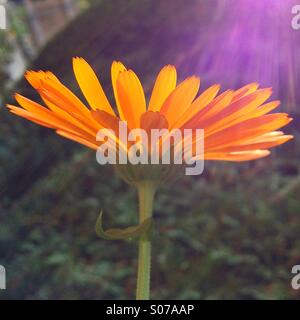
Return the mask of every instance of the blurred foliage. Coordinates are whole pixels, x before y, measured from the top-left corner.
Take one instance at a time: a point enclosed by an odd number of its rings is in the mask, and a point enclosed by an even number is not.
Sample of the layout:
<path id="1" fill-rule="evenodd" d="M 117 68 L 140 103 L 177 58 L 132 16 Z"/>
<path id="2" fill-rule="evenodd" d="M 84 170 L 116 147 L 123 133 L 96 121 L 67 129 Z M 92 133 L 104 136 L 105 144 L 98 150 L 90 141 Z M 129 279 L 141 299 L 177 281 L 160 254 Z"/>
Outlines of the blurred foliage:
<path id="1" fill-rule="evenodd" d="M 14 5 L 13 8 L 13 14 L 9 16 L 10 25 L 10 29 L 12 29 L 19 37 L 23 36 L 29 32 L 29 28 L 27 18 L 26 11 L 23 5 Z"/>
<path id="2" fill-rule="evenodd" d="M 136 193 L 114 174 L 112 166 L 103 167 L 96 164 L 94 152 L 59 137 L 50 131 L 13 116 L 3 109 L 1 113 L 0 156 L 0 263 L 6 267 L 8 279 L 7 290 L 0 292 L 0 299 L 114 299 L 134 297 L 137 256 L 137 245 L 120 242 L 109 242 L 96 238 L 94 226 L 100 210 L 104 209 L 104 223 L 106 227 L 127 226 L 137 222 Z M 239 164 L 207 162 L 204 175 L 197 177 L 186 177 L 159 190 L 155 210 L 156 231 L 153 243 L 152 299 L 298 299 L 300 294 L 290 287 L 292 265 L 300 263 L 299 166 L 300 147 L 299 142 L 299 115 L 294 115 L 296 120 L 289 130 L 295 133 L 297 139 L 273 151 L 272 157 L 249 163 Z M 101 70 L 101 78 L 107 90 L 111 90 L 109 83 L 109 65 L 113 59 L 120 59 L 140 73 L 148 93 L 155 75 L 162 65 L 172 62 L 178 66 L 180 78 L 192 72 L 193 62 L 197 59 L 192 50 L 185 50 L 192 47 L 193 24 L 200 21 L 204 26 L 210 22 L 208 13 L 214 6 L 215 0 L 204 6 L 204 1 L 190 0 L 143 1 L 131 0 L 103 1 L 83 14 L 47 45 L 33 64 L 32 69 L 50 69 L 57 73 L 65 83 L 77 91 L 71 71 L 71 56 L 85 56 L 97 70 Z M 17 89 L 28 96 L 37 97 L 22 80 Z"/>
<path id="3" fill-rule="evenodd" d="M 11 51 L 11 47 L 5 33 L 4 32 L 0 32 L 0 81 L 0 102 L 2 97 L 5 90 L 7 81 L 9 77 L 7 70 L 7 65 L 9 61 L 9 55 Z"/>

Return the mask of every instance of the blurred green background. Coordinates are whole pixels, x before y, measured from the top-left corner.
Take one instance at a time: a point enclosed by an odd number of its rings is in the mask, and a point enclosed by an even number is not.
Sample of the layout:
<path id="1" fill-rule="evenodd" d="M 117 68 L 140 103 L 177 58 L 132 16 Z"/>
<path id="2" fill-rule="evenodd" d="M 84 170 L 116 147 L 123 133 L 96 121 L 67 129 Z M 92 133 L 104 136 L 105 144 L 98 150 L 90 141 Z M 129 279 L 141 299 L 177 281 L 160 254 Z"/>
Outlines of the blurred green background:
<path id="1" fill-rule="evenodd" d="M 115 175 L 112 166 L 103 167 L 96 164 L 94 152 L 57 136 L 52 132 L 9 114 L 5 108 L 0 110 L 0 264 L 5 266 L 7 274 L 7 290 L 0 292 L 0 299 L 134 299 L 137 252 L 136 244 L 110 242 L 97 238 L 94 231 L 94 225 L 100 210 L 104 209 L 104 222 L 106 227 L 127 226 L 137 222 L 136 193 Z M 299 114 L 296 98 L 289 110 L 295 120 L 285 131 L 296 135 L 293 141 L 273 151 L 271 157 L 244 164 L 207 162 L 203 176 L 185 177 L 160 189 L 155 207 L 156 232 L 153 240 L 152 299 L 299 299 L 300 292 L 291 288 L 291 266 L 300 263 L 300 235 Z M 52 70 L 70 87 L 80 95 L 72 74 L 71 57 L 84 56 L 98 72 L 106 90 L 111 93 L 109 70 L 112 60 L 121 60 L 139 74 L 148 94 L 158 70 L 166 63 L 176 64 L 181 79 L 194 72 L 194 66 L 198 64 L 207 42 L 222 29 L 221 20 L 225 24 L 222 1 L 178 0 L 153 1 L 123 0 L 95 1 L 74 1 L 71 7 L 65 7 L 68 19 L 62 15 L 60 29 L 50 32 L 49 26 L 55 24 L 52 19 L 36 31 L 27 16 L 34 13 L 23 2 L 11 4 L 10 11 L 11 23 L 8 31 L 0 32 L 0 94 L 3 106 L 8 102 L 12 103 L 13 92 L 18 91 L 31 98 L 38 97 L 21 78 L 12 79 L 12 70 L 21 68 L 22 64 L 36 70 Z M 205 87 L 215 80 L 211 74 L 200 74 Z M 8 71 L 7 66 L 13 59 L 18 61 Z"/>

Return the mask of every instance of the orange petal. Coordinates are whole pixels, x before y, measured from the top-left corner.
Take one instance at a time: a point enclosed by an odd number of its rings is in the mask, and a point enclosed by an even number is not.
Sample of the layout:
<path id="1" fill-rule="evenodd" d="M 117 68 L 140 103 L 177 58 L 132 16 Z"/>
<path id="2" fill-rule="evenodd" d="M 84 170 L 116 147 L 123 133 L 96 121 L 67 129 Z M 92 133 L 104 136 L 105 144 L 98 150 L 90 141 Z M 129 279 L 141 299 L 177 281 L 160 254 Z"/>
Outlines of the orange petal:
<path id="1" fill-rule="evenodd" d="M 107 129 L 107 131 L 104 130 L 105 134 L 109 136 L 111 139 L 115 141 L 117 146 L 127 153 L 127 144 L 129 147 L 130 143 L 127 140 L 125 144 L 123 140 L 122 141 L 119 135 L 119 129 L 120 119 L 105 112 L 106 111 L 96 110 L 97 111 L 92 111 L 92 115 L 95 120 L 105 129 Z M 122 137 L 122 139 L 127 139 L 127 137 Z"/>
<path id="2" fill-rule="evenodd" d="M 249 115 L 255 110 L 271 96 L 271 89 L 266 89 L 257 91 L 238 100 L 232 103 L 214 116 L 204 120 L 200 120 L 198 124 L 201 128 L 205 128 L 207 135 L 211 134 L 216 131 L 242 121 L 248 119 Z"/>
<path id="3" fill-rule="evenodd" d="M 42 86 L 39 92 L 44 101 L 49 102 L 54 105 L 66 112 L 70 114 L 70 115 L 83 123 L 88 127 L 97 131 L 99 130 L 99 126 L 95 120 L 91 117 L 90 110 L 86 108 L 80 100 L 68 89 L 64 85 L 55 84 L 54 81 L 47 79 L 49 80 L 42 81 Z"/>
<path id="4" fill-rule="evenodd" d="M 80 100 L 75 94 L 62 84 L 55 81 L 51 79 L 43 79 L 45 80 L 41 80 L 41 87 L 38 92 L 44 91 L 45 92 L 47 91 L 54 94 L 58 97 L 61 97 L 63 100 L 68 102 L 69 108 L 70 111 L 79 113 L 85 115 L 89 114 L 89 110 Z"/>
<path id="5" fill-rule="evenodd" d="M 241 162 L 245 161 L 254 160 L 268 156 L 271 152 L 268 150 L 256 150 L 252 151 L 239 152 L 223 153 L 209 153 L 205 154 L 205 160 L 217 160 L 228 161 Z"/>
<path id="6" fill-rule="evenodd" d="M 185 123 L 182 127 L 182 129 L 195 128 L 201 128 L 199 125 L 200 120 L 202 123 L 203 121 L 227 107 L 231 102 L 232 100 L 233 92 L 229 90 L 227 91 L 226 91 L 221 94 L 211 102 L 208 106 L 196 113 L 194 117 L 193 117 Z"/>
<path id="7" fill-rule="evenodd" d="M 71 133 L 60 130 L 57 130 L 56 132 L 57 134 L 62 136 L 68 139 L 72 140 L 90 148 L 97 151 L 98 145 L 93 142 L 93 140 L 90 140 L 92 141 L 83 138 L 75 134 L 71 134 Z"/>
<path id="8" fill-rule="evenodd" d="M 188 78 L 181 83 L 177 87 L 169 96 L 164 103 L 160 111 L 166 118 L 169 124 L 169 128 L 172 129 L 177 120 L 183 115 L 190 106 L 198 92 L 200 85 L 200 79 L 194 76 Z"/>
<path id="9" fill-rule="evenodd" d="M 32 86 L 34 88 L 39 91 L 42 89 L 42 81 L 46 81 L 44 80 L 50 79 L 54 80 L 60 83 L 60 82 L 56 76 L 52 73 L 48 71 L 44 72 L 45 71 L 37 71 L 39 72 L 32 71 L 28 71 L 25 73 L 25 77 L 27 80 Z M 45 103 L 48 107 L 50 109 L 56 113 L 65 115 L 66 113 L 61 110 L 61 109 L 57 107 L 52 103 L 40 94 L 41 97 Z"/>
<path id="10" fill-rule="evenodd" d="M 118 96 L 117 84 L 117 80 L 121 72 L 126 71 L 126 67 L 120 62 L 119 61 L 115 61 L 112 63 L 111 70 L 111 75 L 112 83 L 114 94 L 115 99 L 119 114 L 119 117 L 123 120 L 125 119 L 122 110 Z"/>
<path id="11" fill-rule="evenodd" d="M 92 109 L 97 110 L 95 109 L 100 109 L 114 115 L 114 112 L 95 73 L 89 64 L 82 58 L 73 58 L 73 67 L 75 76 L 81 90 Z"/>
<path id="12" fill-rule="evenodd" d="M 88 128 L 81 126 L 77 126 L 73 124 L 69 121 L 50 111 L 42 106 L 22 96 L 17 94 L 16 97 L 17 102 L 22 106 L 25 110 L 12 106 L 8 106 L 10 110 L 14 111 L 14 113 L 19 113 L 19 115 L 30 120 L 34 119 L 36 123 L 38 121 L 44 126 L 53 128 L 57 129 L 58 128 L 66 130 L 74 133 L 78 133 L 82 135 L 91 136 L 95 136 L 95 131 L 90 130 Z M 27 112 L 22 112 L 21 110 L 25 111 Z"/>
<path id="13" fill-rule="evenodd" d="M 271 114 L 267 115 L 257 118 L 250 119 L 238 124 L 215 133 L 205 139 L 205 146 L 207 149 L 211 148 L 215 148 L 218 146 L 223 145 L 224 147 L 234 143 L 239 143 L 249 139 L 252 139 L 271 131 L 276 130 L 288 124 L 292 119 L 286 114 L 280 113 L 275 114 Z"/>
<path id="14" fill-rule="evenodd" d="M 214 150 L 214 151 L 225 152 L 247 151 L 249 151 L 259 149 L 267 149 L 272 148 L 276 146 L 278 146 L 294 138 L 293 137 L 292 135 L 282 135 L 284 136 L 275 137 L 253 143 L 249 143 L 249 145 L 245 140 L 244 144 L 239 144 L 226 147 L 225 148 L 221 147 Z"/>
<path id="15" fill-rule="evenodd" d="M 161 114 L 159 112 L 147 111 L 141 116 L 140 125 L 141 129 L 145 130 L 148 134 L 149 135 L 150 135 L 151 129 L 168 129 L 168 123 L 165 117 Z"/>
<path id="16" fill-rule="evenodd" d="M 38 72 L 30 71 L 25 74 L 26 78 L 34 88 L 36 88 L 41 95 L 42 98 L 49 103 L 42 95 L 42 91 L 48 91 L 57 93 L 57 95 L 63 96 L 65 100 L 67 99 L 70 106 L 69 108 L 74 112 L 79 112 L 83 114 L 87 114 L 90 112 L 77 97 L 66 87 L 50 72 L 46 72 L 40 71 Z"/>
<path id="17" fill-rule="evenodd" d="M 234 92 L 233 101 L 235 101 L 245 96 L 246 95 L 250 94 L 254 92 L 258 89 L 259 85 L 258 83 L 252 83 L 247 85 L 246 85 L 243 87 Z"/>
<path id="18" fill-rule="evenodd" d="M 53 126 L 48 123 L 45 122 L 40 119 L 33 116 L 32 115 L 31 113 L 26 110 L 22 108 L 7 104 L 7 108 L 8 108 L 10 112 L 21 117 L 29 120 L 42 126 L 49 128 L 54 128 Z"/>
<path id="19" fill-rule="evenodd" d="M 206 90 L 197 98 L 194 101 L 191 105 L 180 118 L 174 125 L 174 127 L 180 128 L 186 122 L 191 119 L 199 112 L 209 105 L 216 96 L 218 93 L 220 89 L 220 85 L 213 85 Z"/>
<path id="20" fill-rule="evenodd" d="M 91 131 L 90 126 L 84 125 L 83 121 L 79 121 L 75 118 L 74 118 L 72 114 L 66 112 L 52 103 L 48 100 L 41 94 L 41 96 L 49 108 L 51 110 L 49 110 L 25 97 L 22 96 L 16 93 L 15 97 L 19 104 L 24 108 L 30 111 L 34 114 L 38 115 L 42 110 L 45 115 L 45 113 L 50 114 L 53 118 L 54 116 L 57 118 L 65 122 L 65 123 L 68 122 L 73 125 L 90 134 L 94 134 L 98 130 L 92 130 Z"/>
<path id="21" fill-rule="evenodd" d="M 39 72 L 32 71 L 28 71 L 25 73 L 25 77 L 32 87 L 37 90 L 40 89 L 42 80 L 51 79 L 60 83 L 60 82 L 58 79 L 52 72 L 48 71 L 44 72 L 45 71 L 37 71 Z"/>
<path id="22" fill-rule="evenodd" d="M 151 111 L 159 111 L 161 108 L 163 104 L 172 91 L 176 88 L 177 76 L 176 68 L 172 65 L 168 65 L 163 68 L 162 68 L 157 77 L 156 80 L 152 93 L 149 104 L 148 110 Z"/>
<path id="23" fill-rule="evenodd" d="M 146 105 L 144 92 L 140 82 L 137 76 L 132 70 L 120 72 L 117 82 L 117 86 L 118 98 L 120 103 L 120 107 L 124 116 L 122 120 L 126 120 L 130 129 L 138 128 L 140 124 L 140 118 L 142 114 L 146 111 Z"/>
<path id="24" fill-rule="evenodd" d="M 104 111 L 100 110 L 96 110 L 91 112 L 92 117 L 104 128 L 110 129 L 114 131 L 118 137 L 119 129 L 119 122 L 120 122 L 119 118 L 116 117 Z"/>

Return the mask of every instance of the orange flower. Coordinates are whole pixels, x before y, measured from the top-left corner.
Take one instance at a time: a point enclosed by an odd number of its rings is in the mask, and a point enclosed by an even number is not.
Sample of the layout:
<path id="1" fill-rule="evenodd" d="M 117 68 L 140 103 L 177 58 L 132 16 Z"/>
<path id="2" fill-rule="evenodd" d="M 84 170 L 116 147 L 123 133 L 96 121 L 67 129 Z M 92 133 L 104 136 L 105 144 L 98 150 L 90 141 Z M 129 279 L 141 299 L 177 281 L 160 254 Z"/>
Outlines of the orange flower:
<path id="1" fill-rule="evenodd" d="M 78 83 L 90 107 L 85 105 L 50 72 L 27 72 L 26 77 L 29 82 L 39 93 L 46 107 L 17 94 L 16 99 L 22 108 L 8 105 L 11 112 L 44 126 L 55 129 L 58 134 L 97 150 L 101 142 L 97 141 L 96 136 L 100 129 L 107 129 L 115 143 L 110 148 L 122 150 L 127 156 L 132 149 L 124 146 L 119 135 L 119 122 L 125 120 L 129 129 L 144 129 L 148 134 L 151 129 L 179 129 L 180 133 L 187 129 L 204 129 L 204 156 L 201 150 L 201 159 L 237 161 L 251 160 L 267 156 L 270 148 L 282 144 L 293 137 L 277 130 L 289 123 L 292 119 L 285 113 L 267 114 L 279 105 L 278 101 L 266 103 L 271 95 L 271 89 L 259 89 L 257 84 L 250 84 L 236 91 L 228 90 L 219 95 L 220 86 L 214 85 L 206 90 L 196 98 L 200 85 L 200 79 L 192 75 L 177 86 L 177 76 L 175 67 L 168 65 L 161 70 L 156 80 L 149 103 L 147 108 L 143 87 L 133 70 L 127 70 L 121 62 L 113 62 L 111 70 L 112 82 L 118 116 L 108 100 L 95 73 L 86 61 L 77 57 L 73 61 L 74 72 Z M 139 238 L 138 274 L 137 279 L 137 299 L 149 299 L 150 285 L 151 235 L 153 202 L 156 189 L 164 181 L 179 175 L 178 166 L 173 165 L 129 164 L 121 165 L 119 161 L 114 167 L 124 180 L 137 187 L 139 198 L 139 225 L 123 229 L 102 230 L 102 212 L 96 224 L 97 235 L 106 239 L 128 239 Z M 190 152 L 197 148 L 197 134 L 195 139 L 188 144 Z M 184 134 L 178 144 L 186 144 Z M 173 149 L 175 154 L 177 145 L 168 146 Z M 164 136 L 159 142 L 163 143 Z"/>
<path id="2" fill-rule="evenodd" d="M 288 124 L 292 119 L 285 113 L 269 113 L 280 105 L 279 101 L 266 102 L 270 97 L 272 92 L 271 88 L 259 89 L 256 83 L 250 84 L 236 91 L 228 90 L 219 95 L 220 85 L 214 85 L 196 97 L 200 86 L 200 79 L 195 76 L 189 77 L 177 85 L 177 75 L 175 67 L 170 65 L 164 67 L 158 74 L 149 103 L 147 107 L 143 88 L 137 75 L 131 70 L 127 70 L 121 62 L 113 62 L 111 69 L 112 84 L 118 115 L 108 100 L 96 75 L 88 63 L 83 58 L 73 58 L 74 73 L 80 88 L 90 107 L 88 107 L 56 78 L 51 72 L 40 72 L 28 71 L 25 76 L 29 82 L 39 93 L 46 107 L 19 94 L 14 95 L 21 108 L 8 104 L 11 112 L 46 127 L 55 129 L 58 134 L 94 149 L 98 148 L 99 144 L 96 140 L 96 135 L 100 128 L 113 129 L 116 133 L 120 119 L 126 121 L 129 129 L 140 128 L 147 130 L 155 128 L 180 129 L 204 129 L 205 160 L 243 161 L 256 159 L 266 156 L 270 153 L 268 149 L 290 140 L 292 136 L 277 130 Z"/>

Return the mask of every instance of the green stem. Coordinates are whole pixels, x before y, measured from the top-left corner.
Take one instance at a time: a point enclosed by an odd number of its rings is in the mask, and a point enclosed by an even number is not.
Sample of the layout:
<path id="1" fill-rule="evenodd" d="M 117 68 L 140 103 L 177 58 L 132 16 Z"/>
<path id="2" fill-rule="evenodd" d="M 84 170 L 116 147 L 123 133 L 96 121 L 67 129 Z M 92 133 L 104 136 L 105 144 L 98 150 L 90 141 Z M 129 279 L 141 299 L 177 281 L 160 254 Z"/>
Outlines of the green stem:
<path id="1" fill-rule="evenodd" d="M 151 235 L 147 234 L 139 239 L 138 266 L 137 283 L 136 300 L 150 300 L 150 282 L 151 260 Z M 140 223 L 149 218 L 152 217 L 153 203 L 155 191 L 155 187 L 153 181 L 144 181 L 137 184 L 139 200 L 139 217 Z"/>

